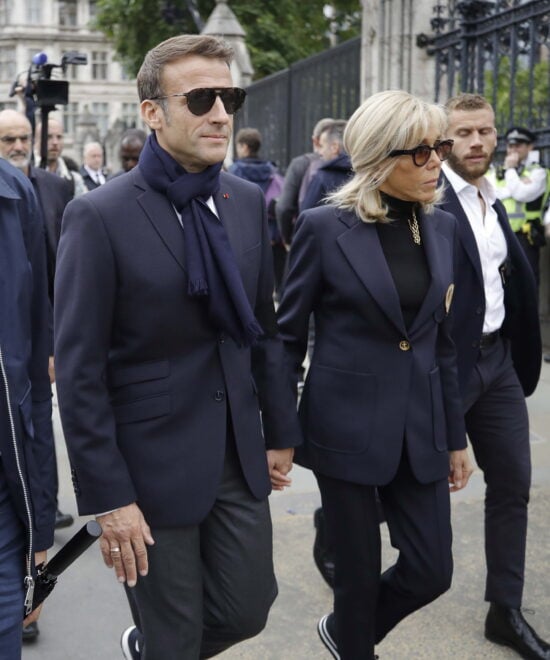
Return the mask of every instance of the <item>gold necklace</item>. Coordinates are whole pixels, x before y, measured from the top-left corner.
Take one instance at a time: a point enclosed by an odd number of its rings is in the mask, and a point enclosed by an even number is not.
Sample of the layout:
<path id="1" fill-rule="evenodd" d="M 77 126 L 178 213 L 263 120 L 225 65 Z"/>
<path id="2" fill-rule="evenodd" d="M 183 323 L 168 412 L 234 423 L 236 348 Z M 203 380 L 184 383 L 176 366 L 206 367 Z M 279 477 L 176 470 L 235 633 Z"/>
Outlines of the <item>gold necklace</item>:
<path id="1" fill-rule="evenodd" d="M 419 229 L 419 225 L 414 208 L 412 211 L 412 219 L 408 217 L 408 224 L 413 238 L 413 242 L 417 245 L 421 245 L 421 238 Z"/>

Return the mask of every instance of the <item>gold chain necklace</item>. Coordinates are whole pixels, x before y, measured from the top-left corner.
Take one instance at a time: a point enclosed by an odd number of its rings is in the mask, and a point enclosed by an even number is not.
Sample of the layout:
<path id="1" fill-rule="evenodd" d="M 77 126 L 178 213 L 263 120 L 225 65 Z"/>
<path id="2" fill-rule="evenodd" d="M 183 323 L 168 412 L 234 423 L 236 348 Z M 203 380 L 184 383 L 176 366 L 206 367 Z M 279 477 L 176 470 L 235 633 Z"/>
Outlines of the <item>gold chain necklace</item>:
<path id="1" fill-rule="evenodd" d="M 421 238 L 419 229 L 419 225 L 414 208 L 412 211 L 412 219 L 408 217 L 408 224 L 413 238 L 413 242 L 417 245 L 421 245 Z"/>

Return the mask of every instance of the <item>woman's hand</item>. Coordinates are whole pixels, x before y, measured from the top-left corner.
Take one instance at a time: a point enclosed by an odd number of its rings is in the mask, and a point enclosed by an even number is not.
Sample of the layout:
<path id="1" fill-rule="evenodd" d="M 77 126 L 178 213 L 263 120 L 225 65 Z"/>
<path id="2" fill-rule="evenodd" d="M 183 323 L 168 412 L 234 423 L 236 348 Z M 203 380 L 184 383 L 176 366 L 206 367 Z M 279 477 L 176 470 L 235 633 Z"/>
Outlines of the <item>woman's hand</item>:
<path id="1" fill-rule="evenodd" d="M 291 479 L 287 476 L 292 468 L 292 464 L 294 452 L 294 448 L 286 448 L 288 449 L 267 450 L 267 459 L 272 489 L 281 491 L 285 488 L 291 485 Z"/>
<path id="2" fill-rule="evenodd" d="M 467 449 L 452 451 L 449 452 L 450 460 L 450 470 L 448 479 L 450 486 L 450 492 L 455 492 L 462 489 L 466 486 L 473 471 L 473 467 Z"/>

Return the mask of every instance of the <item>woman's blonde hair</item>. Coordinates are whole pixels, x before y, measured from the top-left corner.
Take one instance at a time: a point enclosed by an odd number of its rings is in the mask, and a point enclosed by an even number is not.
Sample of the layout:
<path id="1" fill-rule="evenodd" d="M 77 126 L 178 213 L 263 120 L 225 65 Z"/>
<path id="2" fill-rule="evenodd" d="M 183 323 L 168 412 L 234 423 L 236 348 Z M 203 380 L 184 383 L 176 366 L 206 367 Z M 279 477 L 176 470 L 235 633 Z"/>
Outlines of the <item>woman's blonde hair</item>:
<path id="1" fill-rule="evenodd" d="M 430 131 L 436 130 L 439 136 L 443 136 L 447 123 L 446 113 L 442 106 L 425 102 L 404 91 L 394 90 L 377 93 L 365 100 L 349 119 L 344 135 L 344 148 L 350 157 L 354 174 L 348 182 L 327 197 L 327 202 L 340 208 L 354 211 L 363 222 L 387 221 L 386 214 L 387 210 L 382 202 L 379 190 L 380 185 L 386 180 L 398 161 L 388 156 L 392 150 L 409 149 L 419 145 Z M 423 208 L 428 212 L 441 195 L 439 188 L 429 204 L 422 204 Z"/>

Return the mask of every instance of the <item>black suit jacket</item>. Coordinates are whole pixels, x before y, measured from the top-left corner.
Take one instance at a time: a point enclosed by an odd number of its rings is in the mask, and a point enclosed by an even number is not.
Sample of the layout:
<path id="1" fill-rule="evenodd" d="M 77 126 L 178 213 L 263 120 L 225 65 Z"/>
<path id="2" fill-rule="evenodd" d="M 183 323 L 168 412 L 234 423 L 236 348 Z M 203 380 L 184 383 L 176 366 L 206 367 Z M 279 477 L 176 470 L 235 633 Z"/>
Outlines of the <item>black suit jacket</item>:
<path id="1" fill-rule="evenodd" d="M 446 303 L 447 293 L 453 282 L 453 250 L 455 220 L 440 210 L 429 216 L 421 215 L 419 222 L 431 279 L 423 304 L 410 327 L 406 329 L 397 291 L 382 249 L 375 224 L 361 222 L 355 214 L 325 206 L 306 211 L 300 217 L 290 253 L 289 272 L 279 313 L 281 331 L 295 371 L 299 371 L 306 351 L 310 313 L 315 317 L 315 345 L 300 404 L 300 414 L 305 444 L 297 450 L 297 461 L 325 475 L 361 484 L 382 485 L 391 482 L 397 470 L 406 444 L 412 469 L 417 479 L 424 483 L 446 478 L 449 472 L 448 449 L 463 449 L 466 445 L 462 406 L 458 388 L 455 350 L 451 339 Z"/>
<path id="2" fill-rule="evenodd" d="M 228 422 L 230 417 L 244 476 L 253 495 L 263 499 L 271 491 L 265 449 L 296 446 L 301 440 L 294 399 L 284 370 L 283 345 L 276 333 L 262 340 L 252 349 L 241 348 L 211 324 L 203 300 L 188 297 L 184 249 L 185 234 L 169 200 L 146 184 L 139 167 L 72 201 L 65 212 L 58 256 L 55 315 L 57 384 L 62 421 L 73 472 L 73 478 L 80 514 L 90 514 L 113 509 L 137 500 L 150 526 L 167 527 L 196 524 L 206 516 L 215 500 L 223 465 Z M 272 261 L 263 194 L 257 186 L 222 172 L 215 204 L 230 240 L 249 300 L 261 325 L 274 327 Z"/>
<path id="3" fill-rule="evenodd" d="M 62 218 L 66 206 L 74 195 L 73 185 L 68 180 L 42 169 L 30 165 L 29 177 L 37 196 L 42 213 L 46 232 L 48 262 L 48 287 L 51 301 L 53 298 L 53 285 L 56 262 L 56 255 L 61 229 Z"/>
<path id="4" fill-rule="evenodd" d="M 505 319 L 502 328 L 503 335 L 510 339 L 514 365 L 526 397 L 532 394 L 536 387 L 540 374 L 542 350 L 536 285 L 532 270 L 516 237 L 512 231 L 503 205 L 498 199 L 494 206 L 508 247 L 508 263 L 506 269 L 504 291 Z M 480 260 L 474 234 L 467 217 L 452 186 L 443 175 L 446 186 L 444 200 L 439 206 L 455 216 L 458 222 L 458 237 L 456 261 L 456 286 L 453 304 L 454 337 L 457 348 L 460 386 L 464 396 L 468 380 L 477 360 L 485 313 L 485 300 L 483 279 Z"/>
<path id="5" fill-rule="evenodd" d="M 84 183 L 86 187 L 89 191 L 94 190 L 97 188 L 101 187 L 102 184 L 98 184 L 90 175 L 84 166 L 80 166 L 79 172 L 83 179 Z"/>

